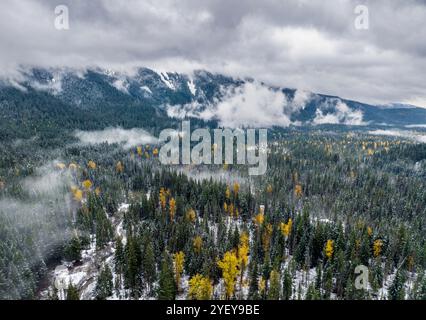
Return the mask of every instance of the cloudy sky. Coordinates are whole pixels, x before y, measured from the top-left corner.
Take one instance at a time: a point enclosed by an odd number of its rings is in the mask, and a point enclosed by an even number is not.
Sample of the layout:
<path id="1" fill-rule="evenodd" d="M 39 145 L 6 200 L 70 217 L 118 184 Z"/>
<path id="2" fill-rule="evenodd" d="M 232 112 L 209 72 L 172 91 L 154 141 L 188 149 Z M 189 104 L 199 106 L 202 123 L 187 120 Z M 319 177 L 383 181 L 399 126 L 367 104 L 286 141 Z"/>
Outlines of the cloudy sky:
<path id="1" fill-rule="evenodd" d="M 94 66 L 128 70 L 135 66 L 145 66 L 167 71 L 189 72 L 195 69 L 205 69 L 238 77 L 252 77 L 278 86 L 298 88 L 373 103 L 402 102 L 426 106 L 426 1 L 422 0 L 332 0 L 246 0 L 161 0 L 122 1 L 112 0 L 1 0 L 0 5 L 0 74 L 11 76 L 19 66 L 65 66 L 79 68 Z M 63 3 L 69 7 L 69 30 L 56 30 L 54 7 Z M 356 30 L 356 5 L 366 5 L 369 10 L 369 29 Z"/>

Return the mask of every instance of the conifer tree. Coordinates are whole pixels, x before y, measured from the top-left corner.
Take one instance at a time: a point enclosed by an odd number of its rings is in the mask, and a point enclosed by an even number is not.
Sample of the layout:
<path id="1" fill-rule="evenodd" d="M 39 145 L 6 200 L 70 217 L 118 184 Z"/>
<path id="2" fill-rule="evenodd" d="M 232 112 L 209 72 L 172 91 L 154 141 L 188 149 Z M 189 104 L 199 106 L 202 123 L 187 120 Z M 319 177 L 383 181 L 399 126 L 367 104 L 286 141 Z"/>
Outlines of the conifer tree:
<path id="1" fill-rule="evenodd" d="M 292 295 L 293 283 L 289 270 L 287 268 L 284 273 L 283 279 L 282 292 L 282 296 L 283 300 L 290 300 Z"/>
<path id="2" fill-rule="evenodd" d="M 79 293 L 76 287 L 71 283 L 70 283 L 67 290 L 66 300 L 80 300 Z"/>
<path id="3" fill-rule="evenodd" d="M 143 277 L 148 288 L 149 293 L 150 292 L 153 284 L 157 278 L 157 273 L 155 260 L 155 256 L 153 244 L 149 237 L 145 241 L 145 247 L 144 254 L 142 260 L 142 267 Z"/>
<path id="4" fill-rule="evenodd" d="M 176 283 L 174 279 L 173 268 L 172 270 L 173 263 L 171 258 L 169 254 L 165 251 L 164 251 L 161 265 L 161 269 L 159 277 L 158 300 L 174 300 L 176 296 Z"/>
<path id="5" fill-rule="evenodd" d="M 95 292 L 96 299 L 101 300 L 103 300 L 112 295 L 113 291 L 113 279 L 111 271 L 108 265 L 106 264 L 99 274 L 96 285 Z"/>
<path id="6" fill-rule="evenodd" d="M 281 288 L 280 279 L 280 275 L 278 271 L 274 270 L 272 270 L 270 276 L 270 282 L 268 296 L 268 300 L 279 300 Z"/>
<path id="7" fill-rule="evenodd" d="M 250 269 L 250 273 L 249 278 L 250 276 L 249 293 L 249 299 L 254 300 L 260 299 L 259 298 L 259 286 L 258 269 L 258 265 L 256 261 L 254 261 L 250 263 L 252 267 Z"/>
<path id="8" fill-rule="evenodd" d="M 389 289 L 389 299 L 392 300 L 404 300 L 405 298 L 405 292 L 404 285 L 405 281 L 404 277 L 403 272 L 402 270 L 397 270 L 395 277 Z"/>

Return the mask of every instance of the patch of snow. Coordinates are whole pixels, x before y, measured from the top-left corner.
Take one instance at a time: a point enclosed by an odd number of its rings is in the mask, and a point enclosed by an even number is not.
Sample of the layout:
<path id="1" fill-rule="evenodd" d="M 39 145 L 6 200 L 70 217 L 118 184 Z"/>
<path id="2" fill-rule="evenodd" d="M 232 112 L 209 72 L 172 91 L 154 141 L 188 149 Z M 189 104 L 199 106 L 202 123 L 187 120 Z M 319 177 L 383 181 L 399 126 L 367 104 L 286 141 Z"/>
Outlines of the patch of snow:
<path id="1" fill-rule="evenodd" d="M 172 90 L 176 90 L 175 86 L 173 84 L 170 80 L 168 74 L 166 72 L 162 73 L 164 72 L 160 72 L 158 73 L 163 83 L 165 83 L 167 87 L 168 87 Z"/>
<path id="2" fill-rule="evenodd" d="M 116 79 L 112 84 L 112 86 L 116 88 L 118 90 L 124 93 L 128 94 L 128 83 L 124 80 L 120 79 Z"/>
<path id="3" fill-rule="evenodd" d="M 188 87 L 192 95 L 195 96 L 196 92 L 196 88 L 194 83 L 192 79 L 191 80 L 187 82 Z"/>
<path id="4" fill-rule="evenodd" d="M 140 89 L 147 92 L 147 93 L 152 94 L 152 92 L 150 88 L 146 86 L 141 86 Z"/>

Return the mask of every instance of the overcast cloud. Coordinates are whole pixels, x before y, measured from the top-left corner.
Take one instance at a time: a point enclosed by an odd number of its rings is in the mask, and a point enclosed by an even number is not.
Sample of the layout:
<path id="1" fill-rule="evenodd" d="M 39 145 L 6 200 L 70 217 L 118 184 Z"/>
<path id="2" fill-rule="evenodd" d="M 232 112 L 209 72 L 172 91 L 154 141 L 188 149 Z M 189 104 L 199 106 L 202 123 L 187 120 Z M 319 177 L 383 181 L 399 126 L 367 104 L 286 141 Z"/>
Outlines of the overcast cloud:
<path id="1" fill-rule="evenodd" d="M 202 0 L 123 1 L 111 0 L 1 0 L 0 5 L 0 73 L 10 75 L 20 66 L 64 66 L 78 68 L 93 66 L 128 70 L 136 66 L 145 66 L 167 71 L 189 72 L 194 69 L 205 69 L 238 77 L 250 77 L 275 85 L 329 94 L 371 103 L 403 102 L 426 106 L 426 1 L 392 0 L 359 1 L 341 0 L 288 0 L 284 1 L 272 0 Z M 54 8 L 60 4 L 68 5 L 70 12 L 70 31 L 57 31 L 54 26 Z M 370 28 L 366 30 L 355 30 L 355 7 L 360 4 L 368 5 Z"/>

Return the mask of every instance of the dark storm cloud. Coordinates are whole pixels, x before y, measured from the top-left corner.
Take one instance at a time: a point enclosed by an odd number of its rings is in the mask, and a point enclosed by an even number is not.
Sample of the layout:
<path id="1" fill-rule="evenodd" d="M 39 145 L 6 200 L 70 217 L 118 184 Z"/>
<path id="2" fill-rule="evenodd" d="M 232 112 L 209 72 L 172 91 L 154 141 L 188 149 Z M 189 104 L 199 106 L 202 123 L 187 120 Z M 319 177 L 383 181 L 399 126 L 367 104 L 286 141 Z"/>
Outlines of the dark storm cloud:
<path id="1" fill-rule="evenodd" d="M 151 1 L 82 0 L 56 1 L 3 0 L 0 4 L 0 73 L 10 74 L 20 66 L 26 65 L 83 67 L 98 66 L 128 70 L 135 66 L 146 66 L 164 70 L 188 72 L 197 67 L 241 77 L 248 76 L 276 85 L 300 88 L 370 102 L 402 101 L 426 105 L 426 1 L 389 0 L 365 1 L 336 0 L 330 1 L 227 0 Z M 60 4 L 68 5 L 70 12 L 70 31 L 59 31 L 54 28 L 54 8 Z M 370 15 L 370 27 L 367 31 L 354 29 L 355 7 L 360 4 L 367 5 Z"/>

